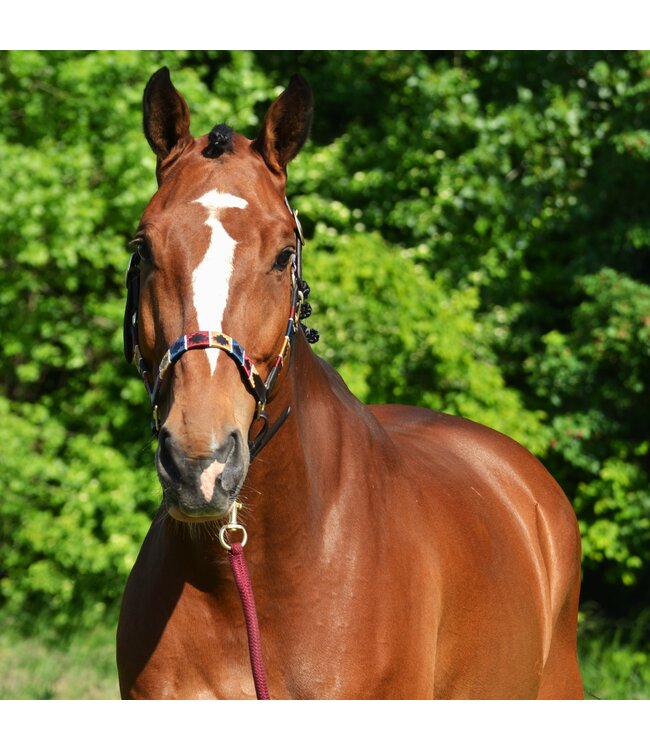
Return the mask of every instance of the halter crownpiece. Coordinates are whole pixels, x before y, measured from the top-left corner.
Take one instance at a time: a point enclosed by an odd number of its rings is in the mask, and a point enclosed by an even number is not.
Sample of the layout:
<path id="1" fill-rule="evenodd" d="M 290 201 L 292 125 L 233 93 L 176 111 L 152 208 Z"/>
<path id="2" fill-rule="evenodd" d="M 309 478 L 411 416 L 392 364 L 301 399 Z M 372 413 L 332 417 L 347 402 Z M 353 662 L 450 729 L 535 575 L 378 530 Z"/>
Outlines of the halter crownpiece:
<path id="1" fill-rule="evenodd" d="M 265 382 L 240 343 L 233 338 L 219 331 L 203 330 L 180 336 L 170 347 L 161 359 L 154 381 L 150 382 L 150 367 L 141 353 L 138 340 L 138 314 L 140 290 L 140 257 L 136 251 L 131 256 L 126 275 L 127 296 L 124 323 L 124 350 L 127 361 L 133 362 L 138 370 L 149 395 L 152 409 L 152 432 L 157 436 L 160 430 L 159 402 L 166 375 L 173 365 L 188 351 L 195 349 L 217 348 L 230 356 L 237 365 L 244 383 L 257 402 L 255 421 L 262 420 L 264 424 L 260 432 L 254 440 L 248 442 L 251 461 L 256 456 L 282 425 L 290 413 L 290 406 L 283 412 L 274 424 L 270 425 L 266 409 L 268 398 L 277 377 L 290 353 L 297 330 L 301 326 L 309 343 L 317 342 L 320 334 L 314 329 L 305 327 L 300 321 L 310 316 L 313 308 L 304 300 L 309 296 L 310 286 L 301 278 L 304 237 L 298 217 L 285 198 L 285 203 L 293 218 L 296 241 L 296 252 L 291 264 L 291 303 L 289 317 L 283 345 Z"/>

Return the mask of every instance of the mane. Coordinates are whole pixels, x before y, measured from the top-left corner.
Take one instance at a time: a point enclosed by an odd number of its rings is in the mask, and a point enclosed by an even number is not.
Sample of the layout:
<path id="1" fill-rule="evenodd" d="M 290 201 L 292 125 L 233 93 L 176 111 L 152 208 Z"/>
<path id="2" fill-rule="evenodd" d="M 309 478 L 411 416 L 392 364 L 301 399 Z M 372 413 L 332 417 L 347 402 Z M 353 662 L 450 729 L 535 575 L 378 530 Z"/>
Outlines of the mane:
<path id="1" fill-rule="evenodd" d="M 208 135 L 209 145 L 203 150 L 203 155 L 207 158 L 217 158 L 226 152 L 232 151 L 232 138 L 234 134 L 234 129 L 225 124 L 221 123 L 214 126 Z"/>

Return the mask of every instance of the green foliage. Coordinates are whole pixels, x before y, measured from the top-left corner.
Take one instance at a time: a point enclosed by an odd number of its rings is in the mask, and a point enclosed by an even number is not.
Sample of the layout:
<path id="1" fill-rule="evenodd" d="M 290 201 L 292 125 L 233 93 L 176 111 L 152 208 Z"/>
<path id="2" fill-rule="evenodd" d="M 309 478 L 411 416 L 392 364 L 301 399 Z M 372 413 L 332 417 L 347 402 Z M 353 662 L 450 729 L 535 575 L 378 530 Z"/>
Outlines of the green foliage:
<path id="1" fill-rule="evenodd" d="M 650 611 L 646 610 L 641 612 L 634 622 L 627 620 L 609 622 L 592 610 L 581 613 L 581 622 L 579 626 L 578 649 L 579 662 L 586 698 L 617 700 L 648 700 L 650 696 L 650 658 L 647 648 L 648 638 L 650 634 Z"/>
<path id="2" fill-rule="evenodd" d="M 650 54 L 646 52 L 497 52 L 438 53 L 414 51 L 337 52 L 0 52 L 0 324 L 3 334 L 0 389 L 0 474 L 4 489 L 0 512 L 0 595 L 4 607 L 26 625 L 45 619 L 60 629 L 97 622 L 116 601 L 157 499 L 143 388 L 120 354 L 126 244 L 155 186 L 154 159 L 141 133 L 141 95 L 149 74 L 165 63 L 191 106 L 193 132 L 201 134 L 222 120 L 253 137 L 267 105 L 294 72 L 303 72 L 315 90 L 316 114 L 312 140 L 290 169 L 289 191 L 306 228 L 305 274 L 313 286 L 314 324 L 323 335 L 315 350 L 336 365 L 360 399 L 420 404 L 466 416 L 512 435 L 542 457 L 574 502 L 581 523 L 586 577 L 644 593 L 650 570 L 648 408 L 650 314 L 649 267 Z"/>
<path id="3" fill-rule="evenodd" d="M 0 582 L 0 593 L 4 601 L 3 611 L 20 625 L 30 626 L 34 617 L 46 619 L 51 627 L 59 631 L 99 623 L 120 598 L 125 579 L 132 566 L 156 505 L 156 488 L 146 460 L 144 468 L 136 468 L 115 448 L 95 443 L 88 434 L 70 434 L 43 406 L 27 404 L 16 406 L 2 398 L 0 402 L 3 460 L 0 464 L 0 483 L 4 489 L 0 512 L 0 558 L 4 575 Z"/>
<path id="4" fill-rule="evenodd" d="M 314 309 L 323 341 L 321 354 L 337 368 L 351 389 L 362 400 L 379 403 L 389 401 L 420 405 L 482 421 L 526 443 L 534 450 L 543 450 L 539 416 L 524 409 L 518 393 L 506 387 L 494 356 L 486 342 L 482 324 L 476 318 L 478 296 L 475 289 L 454 290 L 443 273 L 432 279 L 422 264 L 413 260 L 410 253 L 388 244 L 375 232 L 337 236 L 323 229 L 317 231 L 309 250 L 310 277 L 318 281 Z"/>
<path id="5" fill-rule="evenodd" d="M 585 299 L 574 309 L 571 328 L 564 334 L 554 330 L 544 337 L 545 349 L 526 364 L 537 394 L 552 403 L 557 411 L 551 425 L 551 450 L 564 464 L 567 481 L 576 485 L 574 500 L 581 527 L 585 562 L 589 567 L 599 566 L 608 578 L 629 585 L 636 583 L 638 573 L 647 563 L 647 551 L 650 547 L 650 486 L 648 482 L 648 361 L 650 357 L 650 287 L 605 267 L 598 274 L 584 276 L 578 283 Z"/>

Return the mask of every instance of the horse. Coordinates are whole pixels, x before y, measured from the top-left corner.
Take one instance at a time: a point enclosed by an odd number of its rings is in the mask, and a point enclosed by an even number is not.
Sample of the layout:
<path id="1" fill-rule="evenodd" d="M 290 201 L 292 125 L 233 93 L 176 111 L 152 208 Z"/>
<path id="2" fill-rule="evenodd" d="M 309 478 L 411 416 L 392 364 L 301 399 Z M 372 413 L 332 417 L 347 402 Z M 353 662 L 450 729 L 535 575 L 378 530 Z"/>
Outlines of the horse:
<path id="1" fill-rule="evenodd" d="M 126 360 L 135 360 L 151 398 L 154 431 L 159 435 L 155 463 L 164 496 L 126 583 L 117 630 L 117 660 L 121 697 L 152 699 L 254 699 L 243 610 L 224 549 L 243 529 L 270 697 L 280 699 L 575 699 L 584 697 L 576 653 L 580 568 L 580 538 L 575 514 L 563 491 L 537 458 L 507 436 L 466 419 L 408 405 L 364 405 L 351 393 L 337 372 L 311 350 L 315 332 L 304 325 L 309 287 L 302 277 L 302 229 L 286 198 L 287 166 L 307 141 L 313 114 L 313 95 L 307 82 L 297 74 L 268 109 L 254 141 L 220 123 L 207 136 L 191 136 L 189 107 L 163 67 L 148 80 L 143 97 L 144 134 L 155 154 L 158 188 L 141 218 L 129 271 L 124 333 Z M 226 523 L 239 508 L 239 523 Z"/>

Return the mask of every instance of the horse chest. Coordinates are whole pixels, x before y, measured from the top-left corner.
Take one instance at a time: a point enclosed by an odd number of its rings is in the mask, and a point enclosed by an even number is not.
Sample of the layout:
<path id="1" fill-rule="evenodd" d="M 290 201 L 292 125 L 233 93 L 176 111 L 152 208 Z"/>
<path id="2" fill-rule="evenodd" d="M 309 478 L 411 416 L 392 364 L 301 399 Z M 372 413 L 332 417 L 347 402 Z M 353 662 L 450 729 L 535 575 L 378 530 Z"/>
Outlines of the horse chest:
<path id="1" fill-rule="evenodd" d="M 405 626 L 391 604 L 366 598 L 354 587 L 324 588 L 321 596 L 298 596 L 295 600 L 279 602 L 265 597 L 264 587 L 256 591 L 264 657 L 271 696 L 276 699 L 305 698 L 318 699 L 387 697 L 396 695 L 430 697 L 432 677 L 419 659 L 424 646 L 415 639 L 399 637 Z M 169 615 L 162 633 L 155 634 L 155 621 L 150 625 L 152 631 L 141 638 L 139 660 L 144 663 L 129 692 L 132 697 L 169 699 L 246 699 L 256 697 L 250 669 L 245 629 L 239 602 L 230 596 L 215 598 L 186 585 Z M 432 643 L 433 632 L 422 633 Z M 411 618 L 421 614 L 411 610 Z"/>

